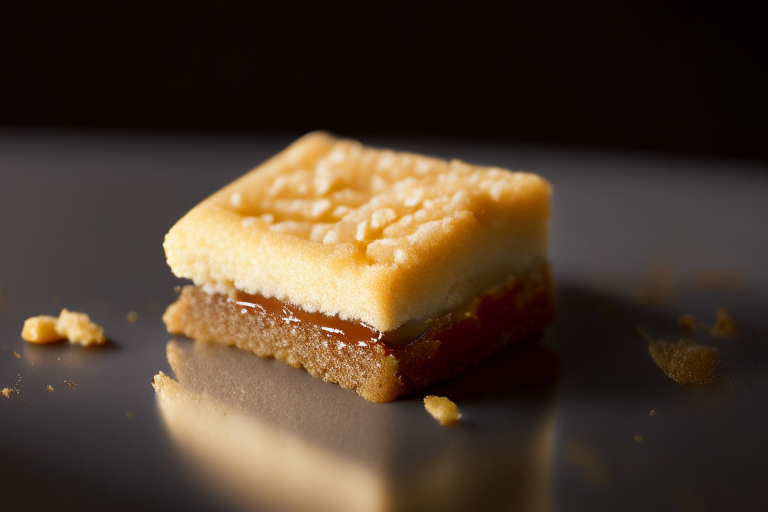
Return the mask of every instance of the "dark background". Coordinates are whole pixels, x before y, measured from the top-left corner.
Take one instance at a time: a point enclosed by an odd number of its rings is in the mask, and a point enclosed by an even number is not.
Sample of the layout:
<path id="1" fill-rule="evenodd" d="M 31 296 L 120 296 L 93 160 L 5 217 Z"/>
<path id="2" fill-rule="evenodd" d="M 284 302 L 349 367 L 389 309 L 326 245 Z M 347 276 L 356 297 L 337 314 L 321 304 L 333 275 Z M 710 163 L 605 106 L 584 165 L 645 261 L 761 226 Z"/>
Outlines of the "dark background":
<path id="1" fill-rule="evenodd" d="M 2 2 L 0 13 L 0 127 L 28 127 L 160 131 L 228 132 L 305 131 L 321 128 L 347 135 L 414 135 L 622 149 L 767 161 L 768 157 L 768 71 L 764 17 L 757 7 L 695 3 L 674 6 L 648 3 L 363 2 Z"/>

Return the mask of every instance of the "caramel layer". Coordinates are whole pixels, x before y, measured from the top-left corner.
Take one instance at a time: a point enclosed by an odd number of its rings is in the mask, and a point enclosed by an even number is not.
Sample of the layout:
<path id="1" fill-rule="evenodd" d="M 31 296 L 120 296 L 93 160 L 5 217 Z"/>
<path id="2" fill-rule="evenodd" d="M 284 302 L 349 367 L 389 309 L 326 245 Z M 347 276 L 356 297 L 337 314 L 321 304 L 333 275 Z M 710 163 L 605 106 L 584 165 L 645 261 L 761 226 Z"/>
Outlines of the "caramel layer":
<path id="1" fill-rule="evenodd" d="M 298 307 L 275 298 L 269 298 L 259 295 L 238 292 L 235 299 L 229 299 L 249 314 L 270 314 L 278 316 L 288 325 L 300 323 L 313 324 L 326 334 L 328 338 L 351 344 L 369 343 L 382 341 L 388 345 L 395 346 L 409 344 L 423 336 L 430 330 L 431 322 L 412 321 L 392 331 L 380 331 L 362 322 L 344 320 L 336 316 L 331 316 L 318 312 L 308 312 Z"/>

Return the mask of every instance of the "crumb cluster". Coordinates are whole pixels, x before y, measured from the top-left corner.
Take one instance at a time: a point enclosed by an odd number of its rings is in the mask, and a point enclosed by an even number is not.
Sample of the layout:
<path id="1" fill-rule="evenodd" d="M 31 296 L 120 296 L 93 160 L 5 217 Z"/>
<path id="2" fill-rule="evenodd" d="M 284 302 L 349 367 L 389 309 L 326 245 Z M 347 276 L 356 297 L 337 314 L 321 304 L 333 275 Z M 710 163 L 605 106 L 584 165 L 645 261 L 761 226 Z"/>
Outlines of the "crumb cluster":
<path id="1" fill-rule="evenodd" d="M 729 338 L 734 336 L 737 331 L 737 326 L 735 322 L 724 308 L 721 308 L 716 311 L 716 322 L 712 326 L 706 323 L 697 321 L 693 315 L 689 314 L 684 315 L 678 319 L 678 325 L 692 335 L 697 330 L 703 330 L 707 332 L 714 338 Z"/>
<path id="2" fill-rule="evenodd" d="M 424 404 L 425 408 L 441 425 L 445 426 L 453 424 L 459 421 L 461 417 L 461 415 L 455 403 L 446 397 L 429 395 L 424 398 Z"/>
<path id="3" fill-rule="evenodd" d="M 736 334 L 737 328 L 736 324 L 727 312 L 726 310 L 721 308 L 716 311 L 716 322 L 711 331 L 711 333 L 714 337 L 721 338 L 728 338 L 733 336 Z"/>
<path id="4" fill-rule="evenodd" d="M 649 352 L 657 366 L 663 370 L 665 374 L 680 384 L 691 385 L 705 385 L 715 383 L 718 379 L 719 356 L 716 348 L 703 346 L 685 338 L 673 343 L 662 340 L 651 340 L 649 344 Z"/>
<path id="5" fill-rule="evenodd" d="M 690 334 L 694 333 L 698 326 L 696 320 L 694 316 L 690 314 L 686 314 L 678 319 L 678 326 L 685 330 L 686 332 Z"/>
<path id="6" fill-rule="evenodd" d="M 60 341 L 66 339 L 73 343 L 78 343 L 84 346 L 103 344 L 107 341 L 102 327 L 92 322 L 87 314 L 79 312 L 72 312 L 63 308 L 58 318 L 48 315 L 42 315 L 29 318 L 25 321 L 21 335 L 24 340 L 31 343 L 42 344 Z"/>

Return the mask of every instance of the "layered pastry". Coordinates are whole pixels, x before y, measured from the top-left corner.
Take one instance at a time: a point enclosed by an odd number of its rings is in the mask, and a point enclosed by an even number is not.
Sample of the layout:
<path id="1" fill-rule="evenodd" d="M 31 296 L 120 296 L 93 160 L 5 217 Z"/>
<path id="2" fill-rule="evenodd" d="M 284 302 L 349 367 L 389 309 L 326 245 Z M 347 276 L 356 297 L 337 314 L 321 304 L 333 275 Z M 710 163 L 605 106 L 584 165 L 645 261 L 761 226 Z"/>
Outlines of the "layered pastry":
<path id="1" fill-rule="evenodd" d="M 366 147 L 354 141 L 336 139 L 324 133 L 311 133 L 196 206 L 168 232 L 164 245 L 169 266 L 176 275 L 193 281 L 163 315 L 169 331 L 205 341 L 233 345 L 263 357 L 275 357 L 377 402 L 387 401 L 443 378 L 451 377 L 517 341 L 537 335 L 554 316 L 552 285 L 547 255 L 551 187 L 537 175 Z"/>

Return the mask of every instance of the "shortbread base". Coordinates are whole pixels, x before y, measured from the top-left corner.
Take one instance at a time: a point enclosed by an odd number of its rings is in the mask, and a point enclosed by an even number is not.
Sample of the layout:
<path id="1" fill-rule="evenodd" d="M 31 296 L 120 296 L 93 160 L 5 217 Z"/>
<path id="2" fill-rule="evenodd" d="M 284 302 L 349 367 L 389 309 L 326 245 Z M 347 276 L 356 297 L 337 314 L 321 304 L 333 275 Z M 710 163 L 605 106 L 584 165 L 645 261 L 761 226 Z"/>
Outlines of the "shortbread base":
<path id="1" fill-rule="evenodd" d="M 457 375 L 511 344 L 541 333 L 545 325 L 554 319 L 555 313 L 550 267 L 546 263 L 537 270 L 515 280 L 502 291 L 484 296 L 476 308 L 459 315 L 450 312 L 434 322 L 431 329 L 418 339 L 408 344 L 394 345 L 379 341 L 356 344 L 345 343 L 315 324 L 307 322 L 287 322 L 280 315 L 256 309 L 248 312 L 225 295 L 210 294 L 195 286 L 184 287 L 178 300 L 168 307 L 163 319 L 170 333 L 187 335 L 193 339 L 238 347 L 262 357 L 275 357 L 294 367 L 303 367 L 312 375 L 352 390 L 370 402 L 386 402 L 442 379 Z"/>

